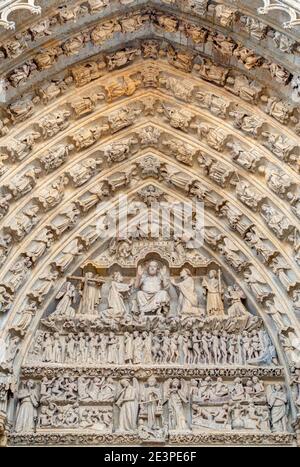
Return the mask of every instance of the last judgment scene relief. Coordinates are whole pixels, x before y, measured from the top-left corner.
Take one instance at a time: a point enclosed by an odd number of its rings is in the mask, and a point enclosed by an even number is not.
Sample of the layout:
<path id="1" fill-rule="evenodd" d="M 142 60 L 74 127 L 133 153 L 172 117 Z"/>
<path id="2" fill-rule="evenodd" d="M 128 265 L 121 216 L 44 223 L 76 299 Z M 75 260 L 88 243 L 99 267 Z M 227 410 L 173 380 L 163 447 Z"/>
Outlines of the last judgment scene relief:
<path id="1" fill-rule="evenodd" d="M 31 0 L 0 0 L 0 447 L 34 446 L 189 447 L 205 446 L 300 446 L 300 3 L 292 0 Z"/>

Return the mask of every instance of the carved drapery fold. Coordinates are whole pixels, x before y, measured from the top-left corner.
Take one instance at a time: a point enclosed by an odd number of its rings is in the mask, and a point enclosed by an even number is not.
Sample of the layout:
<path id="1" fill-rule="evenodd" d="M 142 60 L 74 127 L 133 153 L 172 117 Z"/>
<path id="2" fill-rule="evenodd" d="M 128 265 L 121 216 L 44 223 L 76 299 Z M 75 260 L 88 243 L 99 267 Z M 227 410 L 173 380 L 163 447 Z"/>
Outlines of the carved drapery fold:
<path id="1" fill-rule="evenodd" d="M 299 97 L 298 67 L 290 68 L 297 53 L 297 41 L 261 21 L 235 10 L 232 6 L 203 1 L 183 2 L 192 22 L 186 23 L 178 13 L 183 3 L 176 0 L 171 15 L 168 2 L 151 2 L 151 14 L 137 9 L 134 1 L 129 19 L 124 4 L 108 23 L 105 12 L 109 2 L 93 1 L 67 9 L 62 6 L 38 22 L 28 21 L 28 28 L 17 39 L 7 35 L 1 49 L 6 74 L 8 103 L 1 106 L 0 171 L 1 175 L 0 220 L 1 260 L 0 293 L 1 330 L 0 349 L 0 440 L 11 444 L 82 443 L 167 444 L 295 444 L 299 409 L 300 268 L 299 197 L 299 111 L 295 103 Z M 188 239 L 173 238 L 158 241 L 145 233 L 143 219 L 134 212 L 141 203 L 147 216 L 152 202 L 180 202 L 203 201 L 206 214 L 202 247 L 193 249 Z M 108 218 L 119 206 L 118 196 L 125 193 L 136 206 L 130 214 L 130 235 L 127 241 L 105 240 Z M 266 69 L 262 49 L 270 40 L 277 51 Z M 47 43 L 64 29 L 67 34 L 57 48 L 48 48 Z M 150 25 L 154 37 L 144 37 L 143 25 Z M 272 76 L 280 85 L 268 87 L 265 76 Z M 247 33 L 254 50 L 242 46 Z M 98 19 L 102 28 L 91 27 L 89 22 Z M 124 36 L 122 47 L 113 41 Z M 235 24 L 244 32 L 236 35 Z M 62 434 L 66 427 L 73 433 Z"/>

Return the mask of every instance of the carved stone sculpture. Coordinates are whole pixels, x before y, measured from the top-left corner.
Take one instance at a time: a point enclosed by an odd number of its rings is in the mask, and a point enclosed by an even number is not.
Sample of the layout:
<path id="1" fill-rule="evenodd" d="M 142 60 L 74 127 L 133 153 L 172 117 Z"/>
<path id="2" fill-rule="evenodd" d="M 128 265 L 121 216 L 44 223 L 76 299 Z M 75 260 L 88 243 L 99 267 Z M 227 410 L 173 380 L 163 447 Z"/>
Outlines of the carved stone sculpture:
<path id="1" fill-rule="evenodd" d="M 224 313 L 224 306 L 222 297 L 223 295 L 223 287 L 221 277 L 221 273 L 214 270 L 209 272 L 208 277 L 204 278 L 202 285 L 207 296 L 207 316 L 222 316 Z"/>
<path id="2" fill-rule="evenodd" d="M 26 385 L 23 389 L 19 391 L 18 395 L 19 405 L 17 409 L 15 432 L 27 432 L 33 431 L 36 421 L 35 422 L 36 414 L 36 410 L 38 406 L 38 400 L 34 390 L 34 383 L 29 380 Z"/>
<path id="3" fill-rule="evenodd" d="M 165 289 L 166 285 L 166 270 L 164 267 L 161 271 L 157 261 L 151 261 L 147 266 L 145 272 L 141 266 L 138 271 L 135 286 L 138 290 L 136 299 L 139 312 L 143 314 L 152 313 L 164 313 L 168 311 L 169 299 L 168 293 Z"/>
<path id="4" fill-rule="evenodd" d="M 180 274 L 180 282 L 173 282 L 173 284 L 178 291 L 179 295 L 178 306 L 178 315 L 196 315 L 199 313 L 198 304 L 198 299 L 195 290 L 195 286 L 194 281 L 189 270 L 187 269 L 183 269 Z"/>

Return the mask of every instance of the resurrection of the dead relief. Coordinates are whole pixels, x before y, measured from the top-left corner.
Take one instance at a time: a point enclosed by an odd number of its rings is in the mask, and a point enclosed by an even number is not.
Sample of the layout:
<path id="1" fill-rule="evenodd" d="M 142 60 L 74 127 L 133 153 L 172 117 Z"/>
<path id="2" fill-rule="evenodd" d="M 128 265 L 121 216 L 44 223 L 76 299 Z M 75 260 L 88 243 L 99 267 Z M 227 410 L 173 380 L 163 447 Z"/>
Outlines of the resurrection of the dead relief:
<path id="1" fill-rule="evenodd" d="M 300 446 L 300 110 L 300 58 L 299 11 L 284 2 L 195 0 L 96 0 L 65 2 L 7 2 L 6 8 L 0 7 L 0 319 L 0 446 L 57 445 L 213 445 Z M 189 230 L 178 229 L 180 207 L 189 202 Z M 126 213 L 127 220 L 125 236 L 120 220 Z M 204 213 L 201 226 L 197 216 L 200 205 Z M 21 12 L 27 20 L 21 25 Z"/>

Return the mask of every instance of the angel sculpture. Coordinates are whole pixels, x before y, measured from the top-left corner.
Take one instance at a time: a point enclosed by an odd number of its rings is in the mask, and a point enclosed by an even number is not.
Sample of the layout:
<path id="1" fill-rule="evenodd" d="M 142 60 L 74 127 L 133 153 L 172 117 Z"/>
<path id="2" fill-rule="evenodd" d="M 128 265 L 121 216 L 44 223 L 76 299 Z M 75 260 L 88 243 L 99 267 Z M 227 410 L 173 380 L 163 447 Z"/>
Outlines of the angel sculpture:
<path id="1" fill-rule="evenodd" d="M 119 409 L 119 419 L 118 430 L 122 432 L 129 432 L 137 430 L 138 408 L 138 404 L 139 394 L 138 383 L 136 379 L 131 382 L 125 378 L 120 381 L 121 389 L 116 399 L 116 405 Z"/>
<path id="2" fill-rule="evenodd" d="M 263 277 L 256 268 L 250 266 L 244 273 L 244 278 L 246 282 L 256 298 L 262 304 L 266 299 L 270 299 L 273 295 L 271 290 L 269 286 L 265 281 Z"/>
<path id="3" fill-rule="evenodd" d="M 198 299 L 197 294 L 195 288 L 195 284 L 194 280 L 191 275 L 191 272 L 187 268 L 183 268 L 180 273 L 180 282 L 176 282 L 171 280 L 173 286 L 175 287 L 179 294 L 178 307 L 178 314 L 189 315 L 199 315 Z"/>
<path id="4" fill-rule="evenodd" d="M 42 303 L 45 298 L 51 290 L 56 280 L 58 279 L 59 275 L 58 271 L 54 271 L 54 272 L 47 271 L 39 277 L 39 282 L 37 286 L 31 291 L 28 294 L 29 297 L 35 300 L 39 303 Z"/>
<path id="5" fill-rule="evenodd" d="M 138 290 L 136 296 L 136 302 L 138 310 L 141 314 L 155 314 L 153 313 L 161 314 L 169 311 L 170 297 L 166 289 L 168 286 L 166 266 L 161 269 L 157 261 L 150 261 L 145 271 L 139 265 L 135 286 Z"/>
<path id="6" fill-rule="evenodd" d="M 19 317 L 17 321 L 14 325 L 12 329 L 16 332 L 21 334 L 23 336 L 25 335 L 25 331 L 28 329 L 35 314 L 37 310 L 37 304 L 34 302 L 32 302 L 27 304 L 21 312 Z"/>
<path id="7" fill-rule="evenodd" d="M 228 309 L 228 316 L 232 318 L 240 318 L 244 317 L 249 316 L 249 314 L 242 302 L 242 300 L 246 298 L 246 296 L 242 289 L 237 285 L 235 283 L 233 286 L 229 286 L 227 290 L 226 297 L 229 301 L 230 305 Z"/>
<path id="8" fill-rule="evenodd" d="M 243 254 L 240 250 L 230 239 L 226 238 L 224 238 L 224 244 L 218 246 L 219 250 L 224 257 L 225 257 L 227 261 L 235 270 L 240 272 L 241 271 L 246 268 L 249 264 L 249 263 L 246 259 Z"/>
<path id="9" fill-rule="evenodd" d="M 76 300 L 76 289 L 74 285 L 70 282 L 65 282 L 56 296 L 56 300 L 60 300 L 52 316 L 52 317 L 56 317 L 75 318 L 75 309 L 71 306 Z"/>
<path id="10" fill-rule="evenodd" d="M 189 397 L 187 385 L 186 381 L 184 380 L 179 381 L 179 379 L 168 379 L 165 384 L 164 397 L 166 402 L 168 402 L 169 416 L 169 426 L 171 430 L 180 431 L 185 431 L 189 430 L 187 419 L 186 405 L 189 401 Z"/>
<path id="11" fill-rule="evenodd" d="M 79 239 L 75 239 L 69 243 L 63 250 L 61 254 L 55 261 L 53 264 L 56 268 L 60 270 L 60 272 L 65 272 L 71 264 L 75 259 L 76 256 L 80 256 L 81 255 L 83 250 L 83 245 L 79 244 Z"/>

